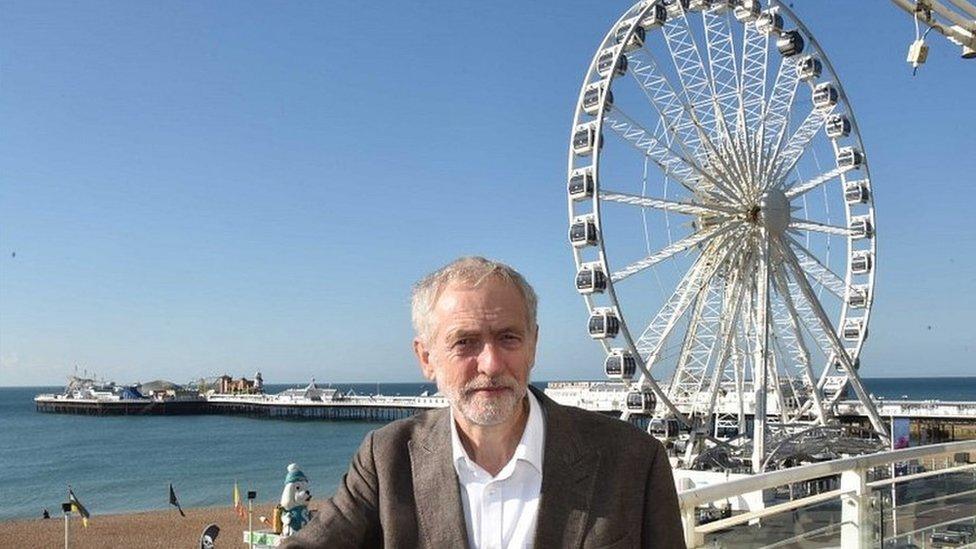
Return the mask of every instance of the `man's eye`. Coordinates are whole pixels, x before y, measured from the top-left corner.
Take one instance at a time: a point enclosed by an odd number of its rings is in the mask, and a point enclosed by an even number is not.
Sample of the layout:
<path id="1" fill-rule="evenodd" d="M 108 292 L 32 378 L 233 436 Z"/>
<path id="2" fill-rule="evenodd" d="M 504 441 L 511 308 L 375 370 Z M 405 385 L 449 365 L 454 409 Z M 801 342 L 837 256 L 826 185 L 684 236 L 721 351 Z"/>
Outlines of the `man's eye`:
<path id="1" fill-rule="evenodd" d="M 466 346 L 471 343 L 471 339 L 460 339 L 455 341 L 452 345 L 454 348 Z"/>

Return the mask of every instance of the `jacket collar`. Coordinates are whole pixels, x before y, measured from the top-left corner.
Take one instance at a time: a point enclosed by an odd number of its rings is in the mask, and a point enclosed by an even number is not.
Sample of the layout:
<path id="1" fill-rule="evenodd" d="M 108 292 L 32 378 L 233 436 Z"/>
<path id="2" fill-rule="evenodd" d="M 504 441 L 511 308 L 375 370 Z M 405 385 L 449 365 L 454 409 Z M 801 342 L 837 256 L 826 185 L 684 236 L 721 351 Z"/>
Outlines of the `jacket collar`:
<path id="1" fill-rule="evenodd" d="M 536 396 L 545 418 L 545 442 L 539 512 L 535 537 L 535 547 L 577 546 L 581 545 L 601 453 L 582 444 L 567 410 L 553 401 L 540 390 L 530 385 L 529 389 Z M 408 444 L 410 454 L 419 532 L 426 547 L 468 547 L 467 533 L 458 480 L 452 457 L 451 430 L 451 416 L 448 408 L 431 413 L 431 422 L 427 429 L 420 430 Z"/>
<path id="2" fill-rule="evenodd" d="M 447 408 L 432 412 L 433 420 L 428 429 L 418 432 L 418 436 L 409 440 L 408 447 L 410 455 L 416 511 L 421 545 L 425 547 L 468 547 L 467 534 L 457 475 L 452 462 L 452 451 L 450 439 L 451 416 Z"/>

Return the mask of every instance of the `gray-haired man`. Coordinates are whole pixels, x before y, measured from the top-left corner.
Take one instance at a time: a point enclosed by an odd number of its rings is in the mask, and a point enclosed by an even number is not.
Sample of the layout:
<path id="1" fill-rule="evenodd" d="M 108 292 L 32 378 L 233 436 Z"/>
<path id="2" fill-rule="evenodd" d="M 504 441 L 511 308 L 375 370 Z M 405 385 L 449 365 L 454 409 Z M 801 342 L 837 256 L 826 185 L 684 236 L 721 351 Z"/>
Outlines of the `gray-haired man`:
<path id="1" fill-rule="evenodd" d="M 413 292 L 414 349 L 425 377 L 434 381 L 451 404 L 447 409 L 426 412 L 371 432 L 362 444 L 338 490 L 308 526 L 288 541 L 284 547 L 461 547 L 484 548 L 523 547 L 684 547 L 674 484 L 665 451 L 659 442 L 627 423 L 557 404 L 528 385 L 538 337 L 535 292 L 519 273 L 506 265 L 479 257 L 458 259 L 420 281 Z"/>

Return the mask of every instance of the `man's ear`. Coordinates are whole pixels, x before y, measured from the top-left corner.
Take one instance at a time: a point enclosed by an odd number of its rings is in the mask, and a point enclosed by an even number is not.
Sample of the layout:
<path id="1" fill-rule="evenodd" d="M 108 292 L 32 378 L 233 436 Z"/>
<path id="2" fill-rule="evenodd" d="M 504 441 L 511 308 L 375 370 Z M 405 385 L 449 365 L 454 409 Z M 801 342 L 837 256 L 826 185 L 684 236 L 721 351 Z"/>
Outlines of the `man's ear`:
<path id="1" fill-rule="evenodd" d="M 424 377 L 430 381 L 435 381 L 435 375 L 433 366 L 430 361 L 430 352 L 427 347 L 418 337 L 413 340 L 413 348 L 421 370 Z"/>

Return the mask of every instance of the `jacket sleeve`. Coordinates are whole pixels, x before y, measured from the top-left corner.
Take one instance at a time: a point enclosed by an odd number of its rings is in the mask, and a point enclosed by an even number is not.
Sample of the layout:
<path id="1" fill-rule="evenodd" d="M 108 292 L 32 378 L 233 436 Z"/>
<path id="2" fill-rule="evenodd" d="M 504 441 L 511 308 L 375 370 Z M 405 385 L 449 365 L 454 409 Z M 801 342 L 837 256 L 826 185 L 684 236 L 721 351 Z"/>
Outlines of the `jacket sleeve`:
<path id="1" fill-rule="evenodd" d="M 644 525 L 642 547 L 647 548 L 685 549 L 681 519 L 676 490 L 671 467 L 667 457 L 667 452 L 658 441 L 655 450 L 645 490 Z"/>
<path id="2" fill-rule="evenodd" d="M 344 476 L 335 495 L 325 502 L 310 522 L 295 535 L 289 537 L 281 547 L 285 549 L 319 549 L 372 547 L 381 545 L 381 529 L 379 521 L 378 483 L 373 451 L 374 433 L 370 431 L 353 458 L 348 471 Z"/>

